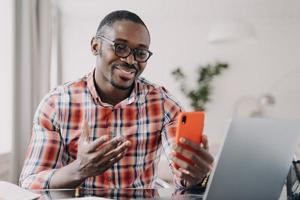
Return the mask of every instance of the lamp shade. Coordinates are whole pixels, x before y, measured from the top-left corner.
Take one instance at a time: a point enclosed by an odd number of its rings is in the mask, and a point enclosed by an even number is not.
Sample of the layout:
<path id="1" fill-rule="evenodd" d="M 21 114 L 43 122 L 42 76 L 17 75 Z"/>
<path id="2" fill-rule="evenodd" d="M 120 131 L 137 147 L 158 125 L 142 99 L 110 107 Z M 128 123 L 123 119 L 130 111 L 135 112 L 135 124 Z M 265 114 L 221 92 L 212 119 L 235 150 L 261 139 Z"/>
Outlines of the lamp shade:
<path id="1" fill-rule="evenodd" d="M 220 22 L 219 22 L 212 26 L 210 32 L 209 31 L 208 41 L 211 43 L 223 43 L 234 42 L 243 40 L 244 41 L 252 41 L 256 40 L 256 34 L 255 29 L 251 23 L 245 21 L 237 20 L 228 20 Z"/>

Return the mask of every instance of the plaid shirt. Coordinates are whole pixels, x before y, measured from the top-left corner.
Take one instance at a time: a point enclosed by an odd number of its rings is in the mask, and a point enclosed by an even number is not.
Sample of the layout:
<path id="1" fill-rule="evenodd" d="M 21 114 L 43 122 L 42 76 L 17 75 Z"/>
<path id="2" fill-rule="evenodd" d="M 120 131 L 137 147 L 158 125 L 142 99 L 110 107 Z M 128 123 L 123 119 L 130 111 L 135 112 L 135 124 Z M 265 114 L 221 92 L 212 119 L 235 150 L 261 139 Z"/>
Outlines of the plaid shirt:
<path id="1" fill-rule="evenodd" d="M 181 108 L 174 98 L 162 87 L 150 83 L 141 77 L 135 81 L 135 86 L 130 96 L 114 106 L 102 102 L 96 91 L 95 85 L 92 72 L 90 74 L 77 81 L 65 84 L 56 88 L 46 95 L 38 107 L 34 117 L 32 135 L 25 162 L 20 178 L 20 185 L 25 188 L 37 189 L 48 188 L 50 179 L 56 170 L 70 163 L 76 159 L 77 155 L 77 144 L 81 131 L 81 125 L 83 120 L 87 120 L 92 132 L 90 136 L 90 140 L 94 140 L 103 135 L 118 136 L 122 136 L 131 141 L 131 145 L 126 154 L 120 161 L 116 163 L 109 169 L 99 176 L 87 178 L 80 186 L 90 188 L 104 187 L 115 188 L 127 187 L 144 188 L 153 188 L 157 174 L 157 168 L 162 148 L 167 156 L 171 151 L 171 145 L 175 138 L 177 116 L 181 110 Z"/>

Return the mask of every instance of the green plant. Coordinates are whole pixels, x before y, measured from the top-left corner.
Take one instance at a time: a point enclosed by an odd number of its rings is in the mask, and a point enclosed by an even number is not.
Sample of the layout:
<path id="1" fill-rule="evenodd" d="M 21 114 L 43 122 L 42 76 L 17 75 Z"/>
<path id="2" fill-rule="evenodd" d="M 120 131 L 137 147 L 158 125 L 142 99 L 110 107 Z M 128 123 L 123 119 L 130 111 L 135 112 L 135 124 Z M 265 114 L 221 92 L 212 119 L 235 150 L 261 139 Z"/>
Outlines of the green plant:
<path id="1" fill-rule="evenodd" d="M 211 85 L 212 81 L 216 76 L 221 74 L 223 70 L 228 68 L 229 67 L 227 63 L 215 62 L 217 63 L 212 64 L 208 64 L 199 66 L 198 71 L 198 76 L 196 88 L 192 89 L 189 89 L 186 84 L 186 76 L 183 72 L 183 70 L 179 67 L 172 71 L 172 74 L 175 79 L 175 80 L 180 82 L 180 90 L 188 97 L 190 101 L 190 105 L 192 106 L 194 110 L 201 111 L 205 111 L 206 107 L 206 103 L 210 102 L 211 100 L 212 87 Z"/>

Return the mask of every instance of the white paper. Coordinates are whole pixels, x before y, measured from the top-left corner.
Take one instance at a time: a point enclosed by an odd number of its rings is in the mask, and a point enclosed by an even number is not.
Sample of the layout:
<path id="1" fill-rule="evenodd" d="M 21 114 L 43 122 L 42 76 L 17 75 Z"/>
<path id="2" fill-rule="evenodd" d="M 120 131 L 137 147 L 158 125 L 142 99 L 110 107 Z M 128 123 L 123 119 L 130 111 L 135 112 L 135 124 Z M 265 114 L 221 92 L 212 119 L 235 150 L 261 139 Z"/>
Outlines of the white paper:
<path id="1" fill-rule="evenodd" d="M 76 199 L 81 200 L 109 200 L 111 199 L 100 197 L 82 197 L 78 198 L 74 198 L 62 199 L 59 200 L 72 200 Z"/>
<path id="2" fill-rule="evenodd" d="M 33 200 L 39 198 L 41 195 L 33 193 L 18 186 L 14 184 L 8 182 L 0 181 L 0 200 Z"/>

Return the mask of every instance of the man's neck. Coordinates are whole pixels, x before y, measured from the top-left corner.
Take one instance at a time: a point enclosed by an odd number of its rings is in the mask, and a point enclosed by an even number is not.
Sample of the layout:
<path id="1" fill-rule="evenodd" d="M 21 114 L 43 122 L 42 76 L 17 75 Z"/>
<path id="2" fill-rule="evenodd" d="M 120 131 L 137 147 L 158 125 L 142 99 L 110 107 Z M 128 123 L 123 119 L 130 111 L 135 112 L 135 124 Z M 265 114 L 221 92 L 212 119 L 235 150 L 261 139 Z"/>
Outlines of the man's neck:
<path id="1" fill-rule="evenodd" d="M 100 81 L 94 78 L 94 82 L 95 84 L 96 90 L 101 99 L 102 102 L 107 103 L 114 106 L 115 105 L 127 98 L 130 94 L 133 88 L 130 88 L 126 90 L 119 89 L 113 86 L 111 83 L 103 81 Z"/>

